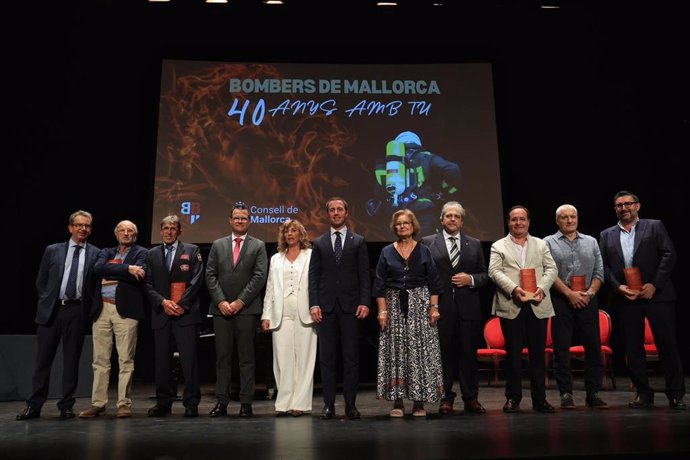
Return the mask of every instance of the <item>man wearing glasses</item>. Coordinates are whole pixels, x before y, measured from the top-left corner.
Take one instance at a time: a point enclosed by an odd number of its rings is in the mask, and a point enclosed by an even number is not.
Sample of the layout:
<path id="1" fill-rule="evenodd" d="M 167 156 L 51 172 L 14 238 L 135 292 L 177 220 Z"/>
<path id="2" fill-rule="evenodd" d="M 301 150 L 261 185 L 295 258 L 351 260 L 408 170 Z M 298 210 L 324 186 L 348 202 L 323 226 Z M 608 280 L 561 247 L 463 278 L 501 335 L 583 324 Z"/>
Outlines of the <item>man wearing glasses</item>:
<path id="1" fill-rule="evenodd" d="M 249 211 L 244 202 L 238 202 L 234 205 L 229 221 L 233 234 L 214 241 L 209 254 L 205 277 L 211 300 L 209 313 L 213 314 L 216 354 L 216 392 L 217 402 L 209 414 L 211 418 L 227 415 L 227 406 L 230 400 L 232 361 L 234 347 L 237 346 L 240 388 L 239 395 L 241 405 L 239 417 L 251 417 L 255 378 L 255 334 L 263 308 L 261 294 L 267 279 L 267 254 L 264 242 L 247 234 L 249 223 Z"/>
<path id="2" fill-rule="evenodd" d="M 73 213 L 69 218 L 68 231 L 71 236 L 68 241 L 49 245 L 45 250 L 36 280 L 36 286 L 38 293 L 38 303 L 35 321 L 37 325 L 37 352 L 35 369 L 32 381 L 32 394 L 27 400 L 25 408 L 16 416 L 16 420 L 26 420 L 40 417 L 41 408 L 48 397 L 51 367 L 57 351 L 58 345 L 62 340 L 63 366 L 62 397 L 57 404 L 62 419 L 74 418 L 73 406 L 75 402 L 74 395 L 77 387 L 79 366 L 91 299 L 95 286 L 92 269 L 100 249 L 86 242 L 92 231 L 92 216 L 89 212 L 80 210 Z"/>
<path id="3" fill-rule="evenodd" d="M 654 335 L 665 371 L 666 386 L 665 390 L 671 409 L 686 410 L 684 400 L 685 386 L 682 368 L 676 340 L 675 327 L 675 305 L 676 295 L 671 279 L 677 256 L 674 246 L 662 222 L 658 220 L 640 219 L 638 215 L 641 205 L 637 196 L 629 191 L 620 191 L 614 195 L 614 209 L 619 220 L 617 224 L 601 232 L 599 243 L 604 264 L 605 280 L 611 289 L 613 306 L 620 317 L 624 335 L 627 366 L 633 383 L 637 390 L 636 396 L 629 404 L 630 408 L 648 409 L 654 405 L 654 392 L 650 385 L 646 370 L 644 346 L 644 317 L 648 319 Z M 642 284 L 640 289 L 632 289 L 625 276 L 625 269 L 638 268 Z"/>

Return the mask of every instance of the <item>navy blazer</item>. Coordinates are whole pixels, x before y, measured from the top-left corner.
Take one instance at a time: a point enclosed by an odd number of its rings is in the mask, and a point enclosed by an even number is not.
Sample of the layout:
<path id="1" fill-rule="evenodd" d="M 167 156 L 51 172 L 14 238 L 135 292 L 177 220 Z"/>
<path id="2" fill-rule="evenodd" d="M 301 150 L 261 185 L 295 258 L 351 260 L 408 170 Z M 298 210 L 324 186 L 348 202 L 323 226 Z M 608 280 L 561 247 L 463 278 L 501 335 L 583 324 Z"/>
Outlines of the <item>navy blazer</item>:
<path id="1" fill-rule="evenodd" d="M 336 264 L 331 238 L 330 231 L 318 237 L 314 243 L 309 269 L 309 307 L 318 306 L 325 312 L 332 312 L 337 300 L 345 313 L 355 313 L 358 305 L 370 306 L 371 302 L 371 275 L 367 247 L 363 237 L 348 230 L 344 240 L 340 266 Z"/>
<path id="2" fill-rule="evenodd" d="M 671 279 L 671 274 L 676 262 L 677 255 L 670 237 L 661 221 L 649 219 L 640 219 L 636 225 L 633 258 L 633 266 L 640 268 L 642 283 L 652 283 L 657 290 L 649 302 L 667 302 L 676 300 L 676 295 Z M 604 265 L 605 280 L 615 294 L 613 299 L 617 302 L 626 301 L 624 297 L 618 294 L 618 289 L 621 284 L 625 284 L 623 251 L 620 242 L 621 229 L 617 224 L 601 232 L 599 244 Z"/>
<path id="3" fill-rule="evenodd" d="M 136 265 L 147 269 L 147 256 L 148 250 L 140 245 L 132 246 L 121 264 L 108 263 L 108 261 L 114 259 L 118 252 L 118 247 L 104 248 L 99 253 L 94 268 L 94 275 L 98 278 L 90 314 L 92 321 L 96 321 L 102 310 L 102 297 L 100 285 L 100 279 L 105 278 L 118 281 L 115 300 L 118 313 L 123 317 L 138 320 L 145 319 L 145 308 L 148 304 L 145 299 L 145 280 L 137 280 L 135 276 L 131 275 L 128 271 L 130 265 Z"/>
<path id="4" fill-rule="evenodd" d="M 200 311 L 198 294 L 202 284 L 203 276 L 203 262 L 198 245 L 182 243 L 179 239 L 172 263 L 172 267 L 170 271 L 165 263 L 165 256 L 164 245 L 157 246 L 148 251 L 147 266 L 146 287 L 148 298 L 152 308 L 152 329 L 159 329 L 165 326 L 168 321 L 172 320 L 183 326 L 201 323 L 202 319 Z M 182 297 L 178 303 L 186 312 L 180 316 L 168 316 L 161 305 L 164 299 L 171 299 L 170 284 L 175 282 L 184 282 L 186 287 Z"/>
<path id="5" fill-rule="evenodd" d="M 65 268 L 65 262 L 69 247 L 69 241 L 48 245 L 44 252 L 39 269 L 35 285 L 38 293 L 38 301 L 35 322 L 40 325 L 46 325 L 51 319 L 55 310 L 59 295 Z M 85 247 L 85 256 L 84 273 L 82 277 L 82 288 L 81 297 L 85 315 L 87 315 L 94 295 L 95 281 L 93 274 L 93 267 L 100 249 L 88 243 Z"/>
<path id="6" fill-rule="evenodd" d="M 422 238 L 422 243 L 429 247 L 437 268 L 443 291 L 439 298 L 439 309 L 442 317 L 447 310 L 457 306 L 461 318 L 465 320 L 482 320 L 482 311 L 480 301 L 479 289 L 487 284 L 488 280 L 487 268 L 480 240 L 465 235 L 460 233 L 460 262 L 457 269 L 452 266 L 443 233 L 442 232 Z M 472 275 L 474 282 L 474 287 L 457 287 L 452 284 L 451 279 L 453 275 L 462 272 Z"/>

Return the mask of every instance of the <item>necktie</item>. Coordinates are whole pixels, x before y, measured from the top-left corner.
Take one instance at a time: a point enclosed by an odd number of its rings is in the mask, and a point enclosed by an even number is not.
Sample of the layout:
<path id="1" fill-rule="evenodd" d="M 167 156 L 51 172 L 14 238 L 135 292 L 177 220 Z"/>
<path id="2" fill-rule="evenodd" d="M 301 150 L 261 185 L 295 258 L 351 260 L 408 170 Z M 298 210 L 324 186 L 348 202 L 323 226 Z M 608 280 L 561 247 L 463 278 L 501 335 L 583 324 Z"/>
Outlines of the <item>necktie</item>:
<path id="1" fill-rule="evenodd" d="M 450 253 L 451 263 L 453 267 L 453 268 L 457 268 L 459 263 L 459 255 L 460 257 L 459 249 L 457 245 L 457 238 L 455 237 L 450 237 L 451 245 Z"/>
<path id="2" fill-rule="evenodd" d="M 66 286 L 65 293 L 67 299 L 72 300 L 77 298 L 77 279 L 79 264 L 79 258 L 81 246 L 75 244 L 73 252 L 73 256 Z"/>
<path id="3" fill-rule="evenodd" d="M 239 258 L 241 248 L 242 238 L 238 237 L 234 239 L 235 243 L 234 249 L 233 252 L 233 265 L 236 266 Z"/>
<path id="4" fill-rule="evenodd" d="M 336 231 L 335 234 L 334 254 L 337 263 L 339 266 L 342 255 L 342 244 L 341 233 Z"/>
<path id="5" fill-rule="evenodd" d="M 173 250 L 174 246 L 170 244 L 166 244 L 165 247 L 166 252 L 165 257 L 165 264 L 170 272 L 171 268 L 173 257 Z"/>

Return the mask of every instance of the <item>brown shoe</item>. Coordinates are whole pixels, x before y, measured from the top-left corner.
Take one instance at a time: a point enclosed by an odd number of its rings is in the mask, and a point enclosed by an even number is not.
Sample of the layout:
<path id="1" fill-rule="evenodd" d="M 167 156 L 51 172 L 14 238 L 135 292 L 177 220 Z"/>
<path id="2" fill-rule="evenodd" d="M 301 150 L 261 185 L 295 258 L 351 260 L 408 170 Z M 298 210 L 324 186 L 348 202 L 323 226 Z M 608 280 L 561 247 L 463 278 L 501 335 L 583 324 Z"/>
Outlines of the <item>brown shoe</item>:
<path id="1" fill-rule="evenodd" d="M 445 415 L 452 414 L 453 412 L 453 406 L 454 400 L 452 399 L 442 399 L 441 403 L 440 404 L 438 413 L 441 415 Z"/>
<path id="2" fill-rule="evenodd" d="M 105 407 L 100 407 L 92 405 L 87 409 L 80 412 L 79 415 L 80 418 L 91 418 L 98 417 L 101 413 L 105 413 L 106 410 Z"/>
<path id="3" fill-rule="evenodd" d="M 469 400 L 465 402 L 464 407 L 464 411 L 467 412 L 477 414 L 482 414 L 486 413 L 486 411 L 484 407 L 475 399 L 471 400 Z"/>
<path id="4" fill-rule="evenodd" d="M 118 407 L 116 414 L 117 419 L 118 418 L 127 418 L 132 416 L 132 411 L 130 407 L 128 406 L 123 406 L 125 405 Z"/>

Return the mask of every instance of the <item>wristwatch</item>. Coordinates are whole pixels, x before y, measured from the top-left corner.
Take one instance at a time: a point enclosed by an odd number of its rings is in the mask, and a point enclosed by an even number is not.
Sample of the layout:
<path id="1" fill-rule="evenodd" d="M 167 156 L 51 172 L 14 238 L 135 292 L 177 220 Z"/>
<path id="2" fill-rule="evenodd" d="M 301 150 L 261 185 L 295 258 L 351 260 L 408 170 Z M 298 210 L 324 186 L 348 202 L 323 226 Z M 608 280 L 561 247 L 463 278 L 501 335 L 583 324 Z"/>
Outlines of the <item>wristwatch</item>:
<path id="1" fill-rule="evenodd" d="M 589 290 L 588 291 L 587 289 L 586 294 L 591 298 L 595 297 L 596 294 L 593 292 Z"/>

